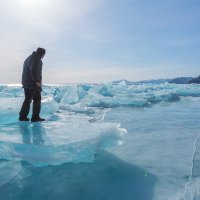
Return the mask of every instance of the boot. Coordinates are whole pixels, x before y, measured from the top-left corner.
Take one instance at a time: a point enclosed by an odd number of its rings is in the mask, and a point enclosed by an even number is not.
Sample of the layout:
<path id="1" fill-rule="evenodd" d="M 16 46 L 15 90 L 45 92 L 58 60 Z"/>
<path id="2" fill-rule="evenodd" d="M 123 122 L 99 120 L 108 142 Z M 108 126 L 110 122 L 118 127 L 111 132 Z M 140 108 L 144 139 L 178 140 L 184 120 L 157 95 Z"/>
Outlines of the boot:
<path id="1" fill-rule="evenodd" d="M 20 116 L 19 117 L 19 121 L 29 121 L 30 119 L 28 117 Z"/>
<path id="2" fill-rule="evenodd" d="M 31 121 L 32 122 L 41 122 L 46 120 L 42 118 L 41 118 L 38 116 L 32 116 Z"/>

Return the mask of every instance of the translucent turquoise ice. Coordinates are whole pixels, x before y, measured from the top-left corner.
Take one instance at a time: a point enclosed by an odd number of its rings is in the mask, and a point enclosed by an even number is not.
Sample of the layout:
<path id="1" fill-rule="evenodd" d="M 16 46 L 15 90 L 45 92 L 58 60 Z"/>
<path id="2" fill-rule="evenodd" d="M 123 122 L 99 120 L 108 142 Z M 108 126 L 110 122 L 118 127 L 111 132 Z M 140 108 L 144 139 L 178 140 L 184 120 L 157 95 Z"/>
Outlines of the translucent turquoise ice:
<path id="1" fill-rule="evenodd" d="M 82 200 L 130 200 L 195 200 L 200 199 L 200 155 L 200 120 L 200 85 L 179 85 L 166 83 L 162 84 L 127 85 L 123 84 L 114 85 L 110 84 L 89 84 L 47 85 L 43 87 L 42 111 L 41 115 L 48 119 L 42 123 L 18 122 L 18 115 L 23 99 L 23 91 L 21 87 L 17 86 L 0 85 L 0 195 L 1 200 L 11 199 L 16 200 L 57 199 Z"/>

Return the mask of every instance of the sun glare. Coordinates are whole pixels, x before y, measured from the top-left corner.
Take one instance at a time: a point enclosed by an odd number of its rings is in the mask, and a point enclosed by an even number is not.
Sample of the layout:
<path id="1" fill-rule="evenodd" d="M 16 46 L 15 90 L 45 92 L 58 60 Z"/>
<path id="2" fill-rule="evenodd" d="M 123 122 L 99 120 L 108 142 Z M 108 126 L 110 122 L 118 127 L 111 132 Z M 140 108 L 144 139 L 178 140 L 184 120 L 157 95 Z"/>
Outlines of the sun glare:
<path id="1" fill-rule="evenodd" d="M 49 7 L 52 3 L 52 1 L 50 0 L 15 0 L 19 9 L 19 15 L 21 16 L 21 20 L 25 22 L 28 22 L 29 20 L 29 25 L 31 21 L 32 23 L 32 25 L 41 23 L 40 22 L 40 20 L 42 17 L 43 21 L 48 20 L 47 17 L 47 13 L 50 8 Z"/>
<path id="2" fill-rule="evenodd" d="M 43 1 L 39 0 L 18 0 L 19 5 L 20 5 L 27 8 L 41 8 L 46 6 L 48 2 L 47 0 L 41 0 Z"/>

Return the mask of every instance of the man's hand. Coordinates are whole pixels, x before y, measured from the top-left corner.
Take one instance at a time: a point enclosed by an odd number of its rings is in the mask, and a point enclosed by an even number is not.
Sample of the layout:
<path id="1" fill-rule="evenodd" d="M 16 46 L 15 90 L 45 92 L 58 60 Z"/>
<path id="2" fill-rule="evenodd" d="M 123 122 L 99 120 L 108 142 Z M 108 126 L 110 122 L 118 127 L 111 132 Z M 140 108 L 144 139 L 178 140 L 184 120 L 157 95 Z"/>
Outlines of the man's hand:
<path id="1" fill-rule="evenodd" d="M 41 86 L 41 82 L 36 82 L 36 85 L 41 88 L 42 84 Z"/>

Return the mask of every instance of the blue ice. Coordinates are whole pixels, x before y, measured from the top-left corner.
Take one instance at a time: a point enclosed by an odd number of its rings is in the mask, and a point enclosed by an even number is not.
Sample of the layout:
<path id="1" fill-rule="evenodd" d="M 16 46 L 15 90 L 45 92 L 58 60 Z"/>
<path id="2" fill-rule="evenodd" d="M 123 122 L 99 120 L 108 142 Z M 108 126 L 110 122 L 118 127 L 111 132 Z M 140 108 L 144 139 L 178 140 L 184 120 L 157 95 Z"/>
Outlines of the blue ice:
<path id="1" fill-rule="evenodd" d="M 2 200 L 12 199 L 16 200 L 33 199 L 75 199 L 93 200 L 97 199 L 120 200 L 192 200 L 200 199 L 200 142 L 199 123 L 200 89 L 200 85 L 152 84 L 128 85 L 124 82 L 117 85 L 107 84 L 85 84 L 47 85 L 43 87 L 42 114 L 48 121 L 42 123 L 18 122 L 18 113 L 23 100 L 23 91 L 20 86 L 0 85 L 0 191 Z"/>

